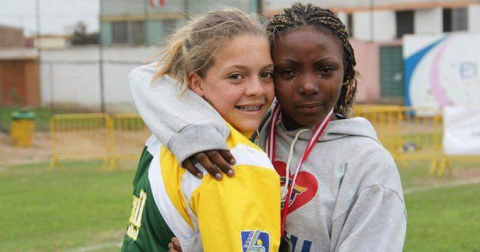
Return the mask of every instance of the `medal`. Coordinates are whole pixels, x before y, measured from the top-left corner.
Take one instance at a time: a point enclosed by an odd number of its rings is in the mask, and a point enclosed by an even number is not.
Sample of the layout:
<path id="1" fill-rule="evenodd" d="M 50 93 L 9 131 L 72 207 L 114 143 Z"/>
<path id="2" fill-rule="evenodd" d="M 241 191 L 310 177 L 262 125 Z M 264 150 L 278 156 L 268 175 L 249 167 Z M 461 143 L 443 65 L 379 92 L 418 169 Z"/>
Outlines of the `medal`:
<path id="1" fill-rule="evenodd" d="M 289 252 L 293 250 L 291 240 L 285 236 L 285 224 L 292 193 L 299 171 L 303 164 L 306 160 L 316 144 L 319 138 L 322 136 L 330 122 L 333 112 L 333 108 L 323 120 L 317 124 L 310 139 L 299 163 L 296 168 L 291 185 L 289 185 L 289 167 L 286 167 L 285 185 L 281 187 L 282 207 L 281 232 L 282 236 L 280 248 L 280 252 Z M 266 147 L 268 156 L 273 164 L 275 161 L 276 135 L 276 128 L 280 118 L 280 107 L 277 102 L 274 107 L 270 124 L 269 134 Z"/>
<path id="2" fill-rule="evenodd" d="M 291 241 L 288 237 L 282 235 L 279 250 L 279 252 L 292 252 L 293 250 L 292 242 Z"/>

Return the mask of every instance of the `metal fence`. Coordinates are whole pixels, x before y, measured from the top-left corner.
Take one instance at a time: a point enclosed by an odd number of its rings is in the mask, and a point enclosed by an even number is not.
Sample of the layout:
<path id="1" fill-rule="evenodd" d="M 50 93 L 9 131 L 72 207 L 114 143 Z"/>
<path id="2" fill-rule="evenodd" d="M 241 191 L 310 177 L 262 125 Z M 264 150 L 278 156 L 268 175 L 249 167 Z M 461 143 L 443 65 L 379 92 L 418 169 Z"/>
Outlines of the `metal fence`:
<path id="1" fill-rule="evenodd" d="M 120 168 L 118 160 L 138 160 L 145 142 L 150 133 L 138 114 L 128 114 L 110 115 L 102 113 L 96 113 L 94 114 L 77 114 L 55 115 L 51 118 L 52 157 L 49 166 L 49 170 L 53 169 L 57 166 L 62 169 L 61 161 L 70 160 L 84 160 L 99 159 L 103 160 L 102 165 L 102 171 L 107 169 L 111 171 Z"/>
<path id="2" fill-rule="evenodd" d="M 90 114 L 70 114 L 54 115 L 50 120 L 52 155 L 49 167 L 50 171 L 56 166 L 62 168 L 60 161 L 63 160 L 102 159 L 102 169 L 107 166 L 111 155 L 111 136 L 110 132 L 112 122 L 109 115 L 101 113 L 94 113 Z"/>
<path id="3" fill-rule="evenodd" d="M 51 120 L 52 148 L 52 157 L 49 169 L 53 169 L 61 160 L 84 159 L 103 159 L 102 168 L 112 170 L 120 167 L 119 160 L 138 160 L 147 138 L 151 134 L 138 114 L 121 114 L 111 115 L 98 113 L 100 114 L 83 114 L 55 115 Z M 355 106 L 355 116 L 360 116 L 368 119 L 376 131 L 379 140 L 392 155 L 396 161 L 408 166 L 408 161 L 422 160 L 431 162 L 430 173 L 442 176 L 446 170 L 451 173 L 450 160 L 480 160 L 480 156 L 444 156 L 442 145 L 443 131 L 443 120 L 441 110 L 430 108 L 418 108 L 395 106 Z"/>

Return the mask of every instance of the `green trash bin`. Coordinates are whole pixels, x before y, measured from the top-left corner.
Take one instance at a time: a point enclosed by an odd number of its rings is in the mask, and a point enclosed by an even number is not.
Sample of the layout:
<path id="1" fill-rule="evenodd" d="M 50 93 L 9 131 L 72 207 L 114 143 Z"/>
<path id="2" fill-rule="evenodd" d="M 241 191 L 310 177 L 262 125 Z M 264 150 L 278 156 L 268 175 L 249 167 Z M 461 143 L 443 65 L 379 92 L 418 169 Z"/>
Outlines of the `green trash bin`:
<path id="1" fill-rule="evenodd" d="M 11 113 L 12 122 L 11 133 L 12 140 L 14 145 L 22 147 L 31 147 L 33 143 L 34 125 L 35 113 L 31 111 L 15 111 Z"/>

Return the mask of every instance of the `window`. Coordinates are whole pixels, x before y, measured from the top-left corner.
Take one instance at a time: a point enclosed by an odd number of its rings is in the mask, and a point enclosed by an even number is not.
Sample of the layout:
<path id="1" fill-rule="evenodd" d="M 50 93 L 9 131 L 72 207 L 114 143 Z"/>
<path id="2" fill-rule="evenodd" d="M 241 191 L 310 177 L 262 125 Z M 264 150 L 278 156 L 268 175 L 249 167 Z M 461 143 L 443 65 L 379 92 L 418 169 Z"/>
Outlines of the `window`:
<path id="1" fill-rule="evenodd" d="M 452 9 L 452 29 L 455 31 L 467 31 L 468 29 L 468 9 L 466 8 L 454 8 L 456 9 Z"/>
<path id="2" fill-rule="evenodd" d="M 140 21 L 138 22 L 133 22 L 131 23 L 132 31 L 132 43 L 135 44 L 143 44 L 145 36 L 144 35 L 144 22 Z"/>
<path id="3" fill-rule="evenodd" d="M 443 9 L 443 32 L 463 31 L 467 31 L 468 29 L 468 12 L 467 8 L 454 8 L 450 9 Z"/>
<path id="4" fill-rule="evenodd" d="M 452 25 L 452 13 L 451 9 L 443 9 L 443 31 L 446 32 L 451 32 L 452 30 L 451 23 Z"/>
<path id="5" fill-rule="evenodd" d="M 353 15 L 351 14 L 347 14 L 347 31 L 350 37 L 353 37 Z"/>
<path id="6" fill-rule="evenodd" d="M 134 22 L 116 22 L 112 23 L 112 36 L 114 44 L 144 44 L 144 21 L 136 21 Z"/>
<path id="7" fill-rule="evenodd" d="M 414 32 L 414 11 L 410 10 L 408 11 L 397 11 L 396 14 L 396 37 L 399 38 L 406 34 L 413 34 Z"/>
<path id="8" fill-rule="evenodd" d="M 178 20 L 172 19 L 165 19 L 163 20 L 162 21 L 162 27 L 163 35 L 164 37 L 168 36 L 174 32 L 176 28 L 176 21 Z"/>
<path id="9" fill-rule="evenodd" d="M 113 43 L 118 44 L 125 44 L 128 42 L 127 29 L 127 23 L 125 22 L 116 22 L 112 24 L 112 33 Z"/>

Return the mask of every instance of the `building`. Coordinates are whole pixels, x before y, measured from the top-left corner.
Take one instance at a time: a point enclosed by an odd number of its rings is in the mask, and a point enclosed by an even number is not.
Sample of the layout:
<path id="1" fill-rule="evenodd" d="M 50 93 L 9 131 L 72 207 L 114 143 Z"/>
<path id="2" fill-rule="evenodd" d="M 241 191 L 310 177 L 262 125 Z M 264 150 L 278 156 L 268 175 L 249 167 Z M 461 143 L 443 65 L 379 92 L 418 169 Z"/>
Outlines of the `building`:
<path id="1" fill-rule="evenodd" d="M 0 48 L 13 47 L 24 47 L 25 43 L 24 32 L 22 28 L 19 28 L 10 26 L 2 25 L 0 23 Z"/>
<path id="2" fill-rule="evenodd" d="M 39 68 L 37 51 L 33 49 L 23 48 L 12 48 L 4 49 L 0 48 L 0 106 L 23 106 L 34 107 L 40 105 Z"/>
<path id="3" fill-rule="evenodd" d="M 26 45 L 43 50 L 54 50 L 65 49 L 69 44 L 69 38 L 68 36 L 56 35 L 51 34 L 49 35 L 43 35 L 39 37 L 30 37 L 26 38 L 27 42 Z"/>
<path id="4" fill-rule="evenodd" d="M 352 43 L 355 49 L 357 61 L 357 69 L 360 73 L 360 87 L 357 100 L 360 102 L 405 104 L 405 87 L 402 39 L 405 35 L 430 36 L 460 33 L 480 33 L 480 1 L 442 0 L 406 0 L 322 0 L 320 6 L 332 9 L 345 24 L 353 39 Z M 270 17 L 296 2 L 308 3 L 313 1 L 297 0 L 263 0 L 264 15 Z"/>
<path id="5" fill-rule="evenodd" d="M 226 6 L 233 6 L 248 12 L 257 12 L 257 0 L 226 0 L 222 1 L 208 0 L 125 0 L 121 1 L 113 0 L 101 0 L 101 40 L 103 45 L 153 45 L 162 43 L 164 38 L 172 31 L 184 24 L 188 13 L 193 15 L 203 13 L 209 10 Z"/>
<path id="6" fill-rule="evenodd" d="M 466 32 L 480 32 L 480 1 L 440 0 L 442 1 L 430 0 L 405 1 L 401 0 L 345 0 L 341 1 L 329 0 L 325 0 L 321 2 L 322 7 L 329 8 L 336 12 L 348 28 L 353 38 L 364 41 L 390 41 L 396 39 L 401 39 L 404 34 L 439 34 L 447 32 L 465 31 Z M 281 11 L 281 9 L 290 5 L 295 2 L 302 2 L 307 3 L 312 1 L 298 1 L 278 0 L 276 1 L 265 1 L 264 6 L 264 15 L 270 16 Z"/>
<path id="7" fill-rule="evenodd" d="M 24 48 L 26 43 L 23 29 L 4 25 L 0 25 L 0 106 L 36 106 L 40 104 L 39 85 L 39 79 L 38 56 L 36 50 Z"/>

